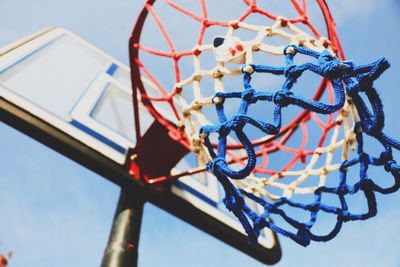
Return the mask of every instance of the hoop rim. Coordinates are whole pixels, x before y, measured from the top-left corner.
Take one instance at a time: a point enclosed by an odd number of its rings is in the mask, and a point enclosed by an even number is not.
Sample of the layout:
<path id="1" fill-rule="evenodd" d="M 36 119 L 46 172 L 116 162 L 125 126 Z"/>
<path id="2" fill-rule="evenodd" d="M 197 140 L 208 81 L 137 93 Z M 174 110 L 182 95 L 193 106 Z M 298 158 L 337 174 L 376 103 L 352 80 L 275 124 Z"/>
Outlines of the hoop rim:
<path id="1" fill-rule="evenodd" d="M 139 15 L 132 31 L 129 41 L 129 47 L 132 84 L 133 90 L 139 90 L 139 93 L 146 93 L 143 83 L 140 79 L 136 78 L 141 76 L 140 71 L 140 67 L 141 63 L 136 60 L 139 56 L 139 48 L 135 47 L 135 44 L 139 43 L 142 31 L 146 18 L 149 13 L 146 6 L 152 6 L 157 0 L 147 0 L 144 7 Z M 330 41 L 334 51 L 339 58 L 343 60 L 345 59 L 344 53 L 339 40 L 336 30 L 336 25 L 327 4 L 325 0 L 316 0 L 323 14 L 328 35 Z M 142 100 L 144 105 L 154 118 L 160 122 L 163 126 L 167 128 L 171 135 L 176 136 L 182 144 L 190 151 L 190 146 L 189 141 L 184 133 L 181 132 L 176 125 L 164 118 L 157 110 L 149 100 Z M 280 137 L 289 131 L 298 128 L 298 123 L 302 121 L 311 111 L 304 110 L 290 122 L 285 125 L 277 135 L 270 135 L 258 139 L 252 140 L 252 145 L 257 146 L 270 142 Z M 319 100 L 322 96 L 325 90 L 327 82 L 327 78 L 323 78 L 313 97 L 314 100 Z M 232 150 L 243 149 L 243 144 L 228 144 L 226 148 Z M 137 125 L 138 119 L 135 115 L 135 120 L 136 134 L 140 133 L 140 125 Z M 135 98 L 134 103 L 138 101 L 136 93 L 132 96 Z M 138 136 L 137 140 L 139 140 L 140 136 Z"/>

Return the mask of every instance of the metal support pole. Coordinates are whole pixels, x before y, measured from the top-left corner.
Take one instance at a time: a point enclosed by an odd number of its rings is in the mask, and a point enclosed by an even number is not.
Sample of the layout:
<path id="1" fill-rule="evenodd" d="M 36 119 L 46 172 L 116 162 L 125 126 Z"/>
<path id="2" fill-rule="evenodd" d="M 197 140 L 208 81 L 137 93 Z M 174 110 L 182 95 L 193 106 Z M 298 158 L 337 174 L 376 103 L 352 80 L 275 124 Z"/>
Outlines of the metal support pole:
<path id="1" fill-rule="evenodd" d="M 138 262 L 138 249 L 142 216 L 143 212 L 144 201 L 140 193 L 129 191 L 122 188 L 111 232 L 108 243 L 101 265 L 101 267 L 136 267 Z"/>

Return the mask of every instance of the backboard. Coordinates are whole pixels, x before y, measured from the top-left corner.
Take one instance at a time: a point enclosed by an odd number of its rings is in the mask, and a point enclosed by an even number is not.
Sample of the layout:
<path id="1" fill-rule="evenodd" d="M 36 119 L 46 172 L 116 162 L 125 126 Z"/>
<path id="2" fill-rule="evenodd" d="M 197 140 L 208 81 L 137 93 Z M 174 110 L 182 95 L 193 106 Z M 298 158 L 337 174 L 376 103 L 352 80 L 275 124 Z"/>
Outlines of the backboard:
<path id="1" fill-rule="evenodd" d="M 0 119 L 6 123 L 105 177 L 118 185 L 131 187 L 133 191 L 144 193 L 147 200 L 199 228 L 265 263 L 273 264 L 280 259 L 281 253 L 276 236 L 268 229 L 261 234 L 258 245 L 250 244 L 240 224 L 226 209 L 222 202 L 224 194 L 215 177 L 208 173 L 191 175 L 180 178 L 168 187 L 154 188 L 140 181 L 133 172 L 129 172 L 128 159 L 136 144 L 130 75 L 130 71 L 128 67 L 65 29 L 57 28 L 49 28 L 1 49 L 0 54 Z M 143 134 L 157 123 L 144 107 L 140 107 Z M 186 158 L 177 164 L 176 168 L 185 169 Z M 143 77 L 142 82 L 150 89 L 155 86 Z"/>

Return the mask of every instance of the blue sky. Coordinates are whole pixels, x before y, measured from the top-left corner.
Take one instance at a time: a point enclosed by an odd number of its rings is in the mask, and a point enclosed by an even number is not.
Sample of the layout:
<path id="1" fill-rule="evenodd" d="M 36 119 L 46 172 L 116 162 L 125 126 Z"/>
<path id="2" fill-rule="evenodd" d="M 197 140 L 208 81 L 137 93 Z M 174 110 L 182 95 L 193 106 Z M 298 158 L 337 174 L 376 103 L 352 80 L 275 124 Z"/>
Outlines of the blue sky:
<path id="1" fill-rule="evenodd" d="M 104 179 L 5 125 L 0 123 L 0 251 L 15 251 L 11 267 L 28 266 L 98 266 L 105 246 L 119 193 L 119 189 Z M 45 27 L 53 25 L 67 28 L 127 64 L 127 39 L 143 1 L 139 0 L 102 1 L 20 0 L 0 0 L 0 7 L 0 46 Z M 383 55 L 392 63 L 392 68 L 387 71 L 377 84 L 384 102 L 387 121 L 385 129 L 390 134 L 400 136 L 400 125 L 398 121 L 398 100 L 400 95 L 397 85 L 400 80 L 400 56 L 398 52 L 400 17 L 400 8 L 396 0 L 377 1 L 371 0 L 331 0 L 333 16 L 337 19 L 339 34 L 348 59 L 353 59 L 358 63 L 367 63 Z M 283 254 L 282 261 L 275 266 L 378 266 L 395 267 L 400 266 L 400 248 L 397 243 L 400 232 L 400 211 L 398 207 L 400 193 L 378 197 L 379 215 L 365 222 L 353 222 L 345 225 L 337 238 L 327 243 L 313 243 L 306 249 L 284 238 L 280 238 Z M 258 262 L 151 205 L 146 205 L 140 243 L 139 266 L 263 266 Z"/>

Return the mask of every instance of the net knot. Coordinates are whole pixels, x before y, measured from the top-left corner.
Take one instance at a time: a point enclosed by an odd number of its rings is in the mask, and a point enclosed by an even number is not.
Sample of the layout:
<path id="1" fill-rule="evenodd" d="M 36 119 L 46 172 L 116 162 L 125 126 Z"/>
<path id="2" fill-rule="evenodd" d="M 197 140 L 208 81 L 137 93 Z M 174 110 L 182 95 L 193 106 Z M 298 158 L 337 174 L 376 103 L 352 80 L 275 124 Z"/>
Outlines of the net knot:
<path id="1" fill-rule="evenodd" d="M 288 54 L 295 55 L 297 53 L 296 48 L 294 45 L 288 45 L 288 46 L 284 48 L 283 52 L 285 56 Z"/>
<path id="2" fill-rule="evenodd" d="M 299 239 L 298 241 L 301 245 L 306 246 L 310 244 L 310 239 L 311 241 L 310 235 L 310 231 L 306 224 L 301 224 L 298 228 L 297 236 Z"/>
<path id="3" fill-rule="evenodd" d="M 258 99 L 255 96 L 256 91 L 254 89 L 250 89 L 248 90 L 242 91 L 241 95 L 242 99 L 243 99 L 247 102 L 252 104 L 257 102 Z"/>
<path id="4" fill-rule="evenodd" d="M 384 165 L 384 169 L 388 172 L 395 171 L 399 169 L 398 167 L 399 167 L 396 162 L 396 161 L 392 159 L 393 160 L 390 160 L 386 161 Z"/>
<path id="5" fill-rule="evenodd" d="M 332 78 L 337 78 L 341 77 L 342 78 L 348 74 L 353 70 L 353 66 L 352 62 L 343 62 L 339 61 L 336 57 L 332 55 L 326 50 L 321 53 L 321 54 L 318 58 L 319 65 L 320 65 L 322 69 L 322 73 L 325 77 Z"/>
<path id="6" fill-rule="evenodd" d="M 285 77 L 289 78 L 287 79 L 291 79 L 295 80 L 301 76 L 302 72 L 302 70 L 296 67 L 298 66 L 295 65 L 287 65 L 284 72 Z"/>
<path id="7" fill-rule="evenodd" d="M 242 128 L 245 123 L 243 116 L 237 115 L 236 116 L 220 125 L 218 132 L 221 136 L 227 136 L 230 132 L 233 129 L 237 129 Z"/>
<path id="8" fill-rule="evenodd" d="M 360 185 L 360 189 L 364 191 L 367 191 L 372 190 L 372 189 L 374 185 L 373 181 L 371 180 L 372 179 L 366 178 L 362 180 L 361 179 Z"/>
<path id="9" fill-rule="evenodd" d="M 243 198 L 239 197 L 236 197 L 230 194 L 225 197 L 223 201 L 225 205 L 228 210 L 233 212 L 237 214 L 237 213 L 241 211 L 244 205 L 244 201 Z"/>
<path id="10" fill-rule="evenodd" d="M 278 208 L 274 205 L 273 204 L 265 203 L 264 208 L 266 212 L 271 213 L 276 213 L 278 212 Z M 284 199 L 283 197 L 282 199 Z"/>
<path id="11" fill-rule="evenodd" d="M 346 84 L 347 93 L 351 96 L 357 95 L 360 89 L 360 85 L 357 79 L 353 78 L 349 78 L 351 79 L 347 79 Z"/>
<path id="12" fill-rule="evenodd" d="M 320 210 L 320 204 L 319 202 L 315 202 L 311 204 L 309 208 L 310 211 L 312 212 L 316 212 Z"/>
<path id="13" fill-rule="evenodd" d="M 213 98 L 212 96 L 211 102 L 212 100 L 212 103 L 216 105 L 223 104 L 225 100 L 225 98 L 220 95 L 222 94 L 216 94 Z"/>
<path id="14" fill-rule="evenodd" d="M 379 158 L 379 161 L 383 162 L 383 164 L 385 171 L 390 172 L 398 172 L 400 171 L 400 167 L 397 163 L 393 158 L 393 156 L 390 149 L 390 151 L 388 151 L 382 152 Z"/>
<path id="15" fill-rule="evenodd" d="M 234 29 L 238 29 L 239 27 L 239 21 L 235 20 L 237 21 L 232 21 L 228 23 L 230 27 L 232 27 Z"/>
<path id="16" fill-rule="evenodd" d="M 193 50 L 193 55 L 198 56 L 200 55 L 202 51 L 197 47 Z"/>
<path id="17" fill-rule="evenodd" d="M 347 172 L 348 167 L 350 166 L 350 162 L 348 160 L 344 160 L 341 165 L 339 169 L 340 172 L 343 173 Z"/>
<path id="18" fill-rule="evenodd" d="M 257 229 L 263 229 L 266 225 L 265 220 L 263 219 L 264 218 L 258 217 L 254 220 L 254 228 Z"/>
<path id="19" fill-rule="evenodd" d="M 367 76 L 365 77 L 363 77 L 360 81 L 360 86 L 359 91 L 364 92 L 365 92 L 369 91 L 373 89 L 373 84 L 374 80 Z"/>
<path id="20" fill-rule="evenodd" d="M 246 73 L 251 74 L 254 72 L 254 65 L 248 64 L 244 65 L 241 68 L 242 73 Z"/>
<path id="21" fill-rule="evenodd" d="M 361 131 L 369 135 L 370 136 L 379 136 L 381 133 L 383 127 L 384 126 L 372 120 L 367 120 L 367 119 L 363 121 L 360 121 L 359 124 L 360 128 L 361 126 Z"/>
<path id="22" fill-rule="evenodd" d="M 280 21 L 280 23 L 282 27 L 286 27 L 288 23 L 289 22 L 287 18 L 281 17 L 277 17 L 277 21 Z"/>
<path id="23" fill-rule="evenodd" d="M 249 11 L 250 9 L 252 13 L 253 11 L 253 13 L 259 10 L 258 9 L 258 8 L 256 4 L 251 4 L 249 7 Z"/>
<path id="24" fill-rule="evenodd" d="M 337 194 L 340 195 L 346 195 L 349 191 L 349 189 L 347 185 L 345 184 L 341 184 L 337 189 Z"/>
<path id="25" fill-rule="evenodd" d="M 379 159 L 380 160 L 384 162 L 391 160 L 393 160 L 393 158 L 392 153 L 388 151 L 385 151 L 381 153 Z"/>
<path id="26" fill-rule="evenodd" d="M 212 25 L 210 21 L 206 18 L 205 17 L 202 21 L 203 26 L 207 28 L 208 27 Z"/>
<path id="27" fill-rule="evenodd" d="M 218 164 L 221 164 L 226 165 L 226 162 L 224 158 L 222 157 L 216 157 L 208 163 L 207 164 L 206 166 L 208 170 L 214 173 L 218 170 Z"/>
<path id="28" fill-rule="evenodd" d="M 360 163 L 361 162 L 365 164 L 369 164 L 370 162 L 370 158 L 368 154 L 364 153 L 360 153 L 359 156 Z"/>
<path id="29" fill-rule="evenodd" d="M 346 210 L 343 211 L 338 214 L 338 216 L 341 220 L 342 221 L 346 222 L 350 220 L 351 216 L 350 212 Z"/>
<path id="30" fill-rule="evenodd" d="M 224 136 L 228 136 L 233 126 L 232 123 L 228 123 L 230 122 L 229 120 L 227 123 L 223 124 L 220 126 L 218 131 L 219 135 Z"/>
<path id="31" fill-rule="evenodd" d="M 276 92 L 273 97 L 273 101 L 276 105 L 280 105 L 281 107 L 285 107 L 289 105 L 290 103 L 290 101 L 294 94 L 292 93 L 294 92 L 286 91 L 281 91 L 283 90 Z"/>

